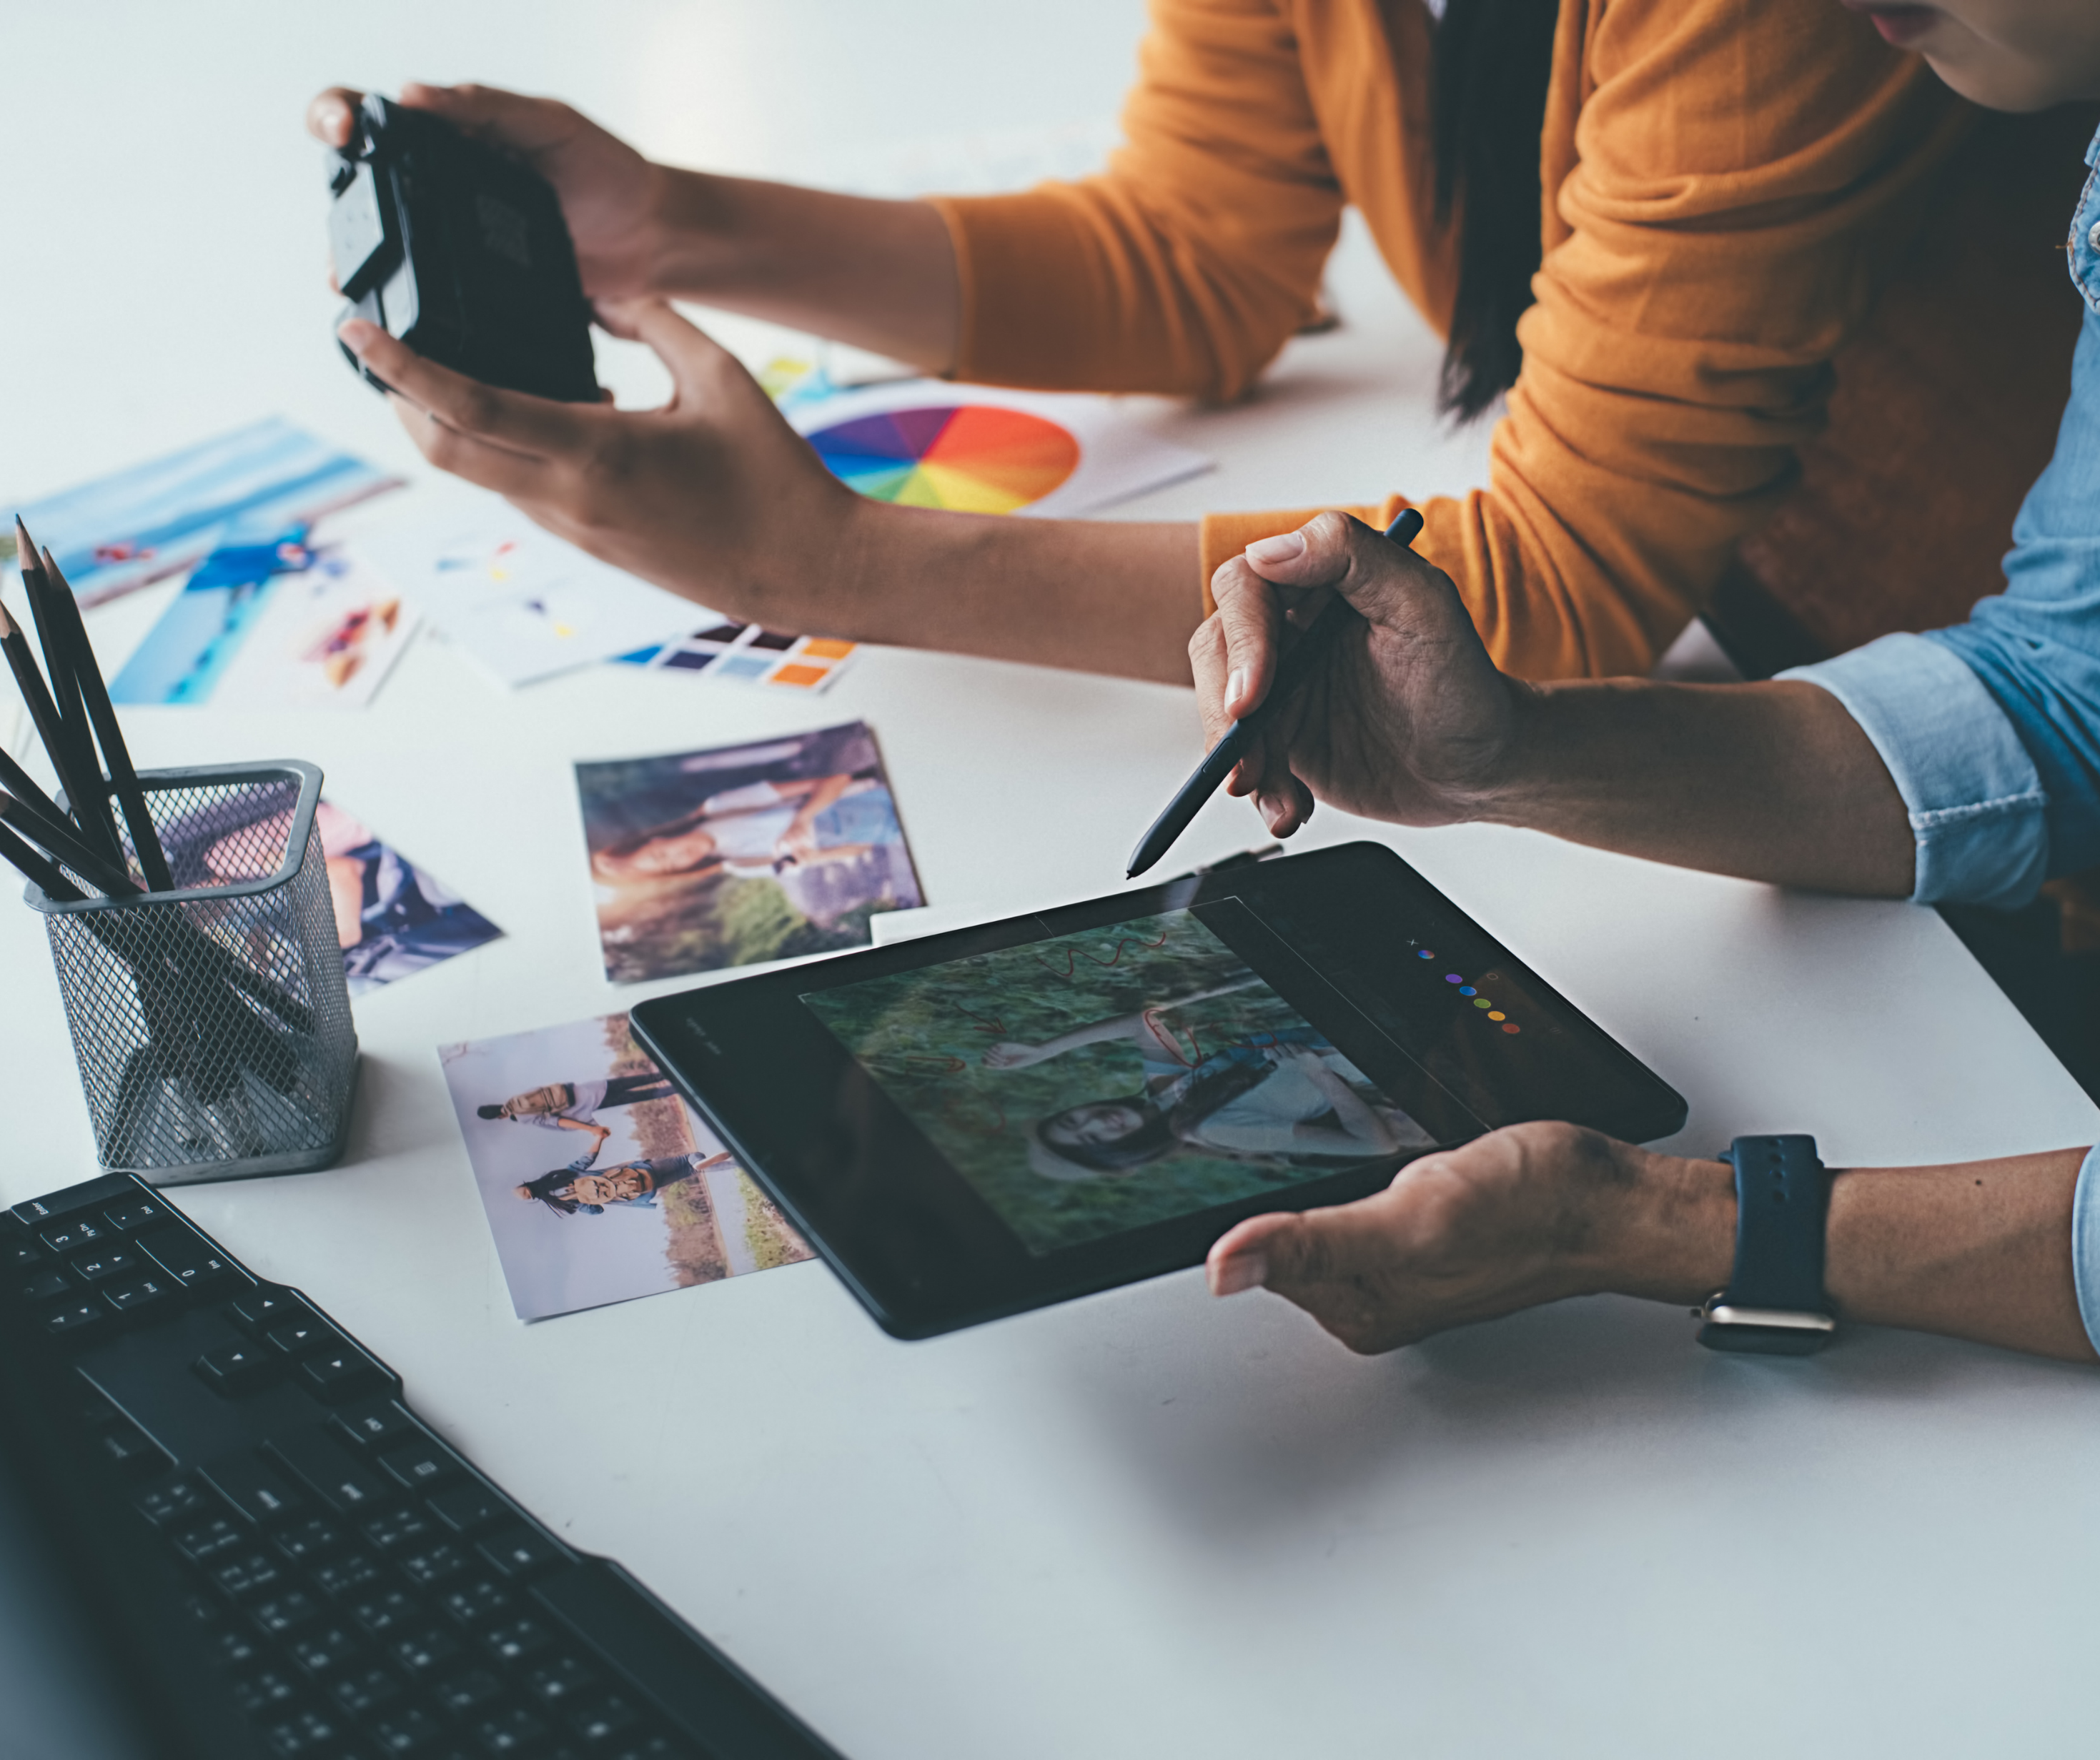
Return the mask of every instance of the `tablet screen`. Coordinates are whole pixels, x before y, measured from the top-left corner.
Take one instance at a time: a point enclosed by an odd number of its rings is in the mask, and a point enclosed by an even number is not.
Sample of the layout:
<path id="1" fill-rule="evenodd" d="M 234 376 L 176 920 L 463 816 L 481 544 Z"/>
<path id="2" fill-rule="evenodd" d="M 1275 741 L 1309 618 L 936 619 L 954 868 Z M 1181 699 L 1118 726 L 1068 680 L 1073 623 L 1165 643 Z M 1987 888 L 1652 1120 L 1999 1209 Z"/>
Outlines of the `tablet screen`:
<path id="1" fill-rule="evenodd" d="M 1317 1025 L 1202 919 L 1221 916 L 1213 906 L 1173 910 L 802 994 L 801 1000 L 1030 1252 L 1039 1256 L 1378 1162 L 1393 1164 L 1435 1146 L 1435 1131 L 1350 1058 L 1331 1039 L 1332 1022 Z"/>

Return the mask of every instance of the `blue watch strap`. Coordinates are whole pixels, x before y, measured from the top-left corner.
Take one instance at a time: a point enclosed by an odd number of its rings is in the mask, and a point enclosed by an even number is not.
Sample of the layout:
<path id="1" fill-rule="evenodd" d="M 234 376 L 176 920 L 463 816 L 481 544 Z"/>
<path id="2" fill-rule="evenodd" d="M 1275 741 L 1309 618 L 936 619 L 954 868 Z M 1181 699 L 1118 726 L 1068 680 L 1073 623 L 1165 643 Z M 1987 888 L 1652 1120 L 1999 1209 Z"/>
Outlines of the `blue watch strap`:
<path id="1" fill-rule="evenodd" d="M 1726 1300 L 1733 1307 L 1825 1313 L 1830 1312 L 1824 1286 L 1826 1225 L 1830 1181 L 1810 1135 L 1737 1137 L 1727 1157 L 1734 1169 L 1738 1203 L 1735 1255 Z"/>

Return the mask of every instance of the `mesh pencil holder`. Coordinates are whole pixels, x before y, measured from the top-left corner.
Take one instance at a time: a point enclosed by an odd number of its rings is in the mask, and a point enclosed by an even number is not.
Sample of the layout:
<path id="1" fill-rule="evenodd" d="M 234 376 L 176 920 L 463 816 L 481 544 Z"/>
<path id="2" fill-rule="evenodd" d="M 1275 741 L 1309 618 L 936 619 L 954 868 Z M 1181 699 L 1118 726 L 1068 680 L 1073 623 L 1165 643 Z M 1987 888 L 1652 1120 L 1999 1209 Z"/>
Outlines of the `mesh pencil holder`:
<path id="1" fill-rule="evenodd" d="M 316 1170 L 338 1160 L 346 1140 L 358 1049 L 316 816 L 323 777 L 314 765 L 288 761 L 143 772 L 139 779 L 177 890 L 134 898 L 58 900 L 31 882 L 25 900 L 43 913 L 102 1166 L 164 1185 Z"/>

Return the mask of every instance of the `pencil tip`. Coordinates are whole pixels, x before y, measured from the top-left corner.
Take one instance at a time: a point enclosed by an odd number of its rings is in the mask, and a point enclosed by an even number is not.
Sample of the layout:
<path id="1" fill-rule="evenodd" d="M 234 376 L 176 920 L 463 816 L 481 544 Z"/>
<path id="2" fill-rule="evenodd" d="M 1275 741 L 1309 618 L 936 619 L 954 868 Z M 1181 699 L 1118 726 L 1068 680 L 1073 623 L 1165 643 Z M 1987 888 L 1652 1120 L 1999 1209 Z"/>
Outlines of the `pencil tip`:
<path id="1" fill-rule="evenodd" d="M 12 636 L 16 633 L 16 626 L 3 605 L 0 605 L 0 640 L 5 640 Z"/>

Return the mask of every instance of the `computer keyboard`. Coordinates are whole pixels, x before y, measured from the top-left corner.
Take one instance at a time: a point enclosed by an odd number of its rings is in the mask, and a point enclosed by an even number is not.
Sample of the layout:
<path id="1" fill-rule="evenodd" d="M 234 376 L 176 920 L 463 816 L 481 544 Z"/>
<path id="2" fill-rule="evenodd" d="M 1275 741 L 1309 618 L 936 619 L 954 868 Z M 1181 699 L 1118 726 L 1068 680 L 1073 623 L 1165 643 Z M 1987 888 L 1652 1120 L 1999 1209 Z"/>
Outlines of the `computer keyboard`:
<path id="1" fill-rule="evenodd" d="M 835 1753 L 615 1564 L 568 1547 L 414 1415 L 397 1375 L 296 1289 L 260 1282 L 139 1180 L 108 1175 L 0 1214 L 0 1326 L 14 1349 L 57 1358 L 69 1410 L 51 1419 L 80 1428 L 130 1507 L 139 1545 L 166 1548 L 183 1572 L 182 1604 L 269 1750 L 289 1760 L 477 1760 L 515 1754 L 541 1760 L 836 1760 Z"/>

